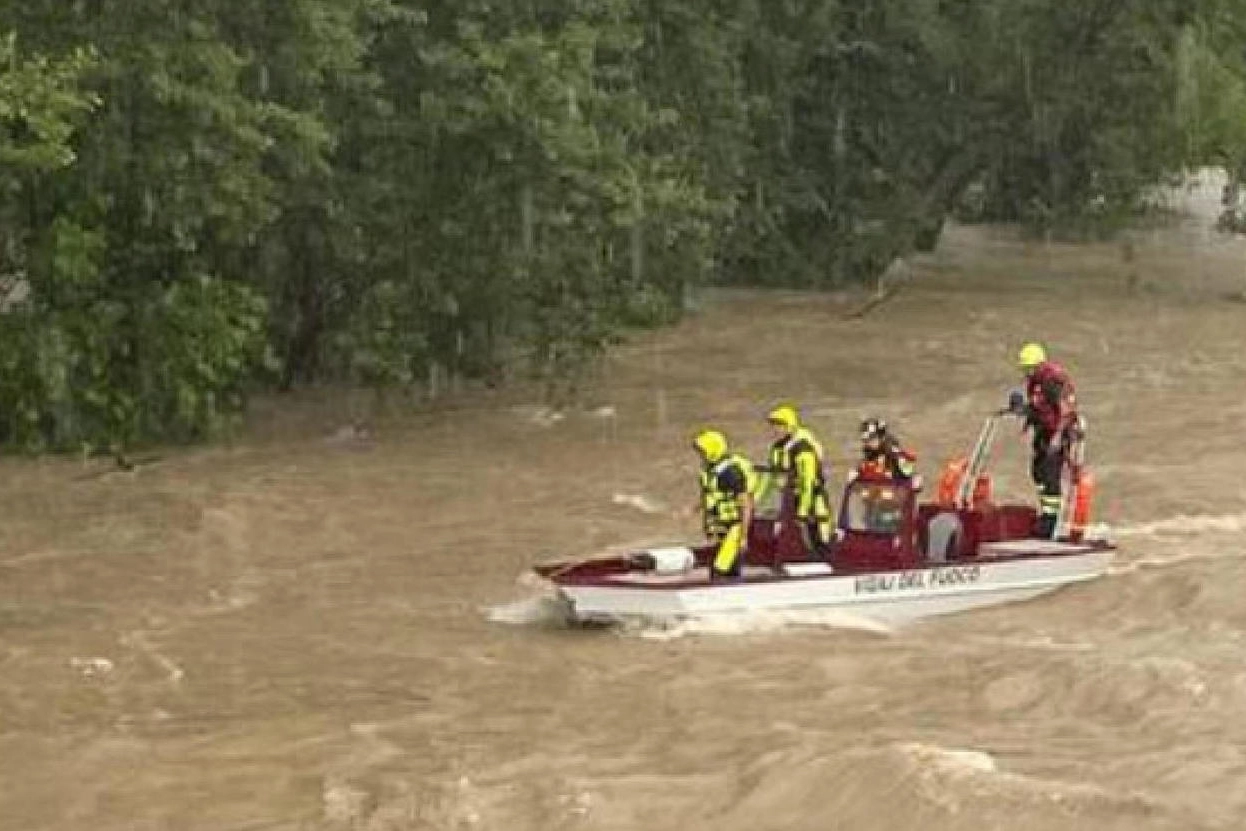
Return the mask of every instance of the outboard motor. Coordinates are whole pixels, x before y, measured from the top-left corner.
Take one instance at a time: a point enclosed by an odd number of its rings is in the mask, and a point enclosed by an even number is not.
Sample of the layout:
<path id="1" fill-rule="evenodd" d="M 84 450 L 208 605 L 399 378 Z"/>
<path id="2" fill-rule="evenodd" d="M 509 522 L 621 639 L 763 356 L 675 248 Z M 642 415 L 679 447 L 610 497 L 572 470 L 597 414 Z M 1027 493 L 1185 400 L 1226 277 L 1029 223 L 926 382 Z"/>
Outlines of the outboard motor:
<path id="1" fill-rule="evenodd" d="M 945 511 L 937 514 L 928 523 L 925 555 L 930 562 L 945 563 L 958 551 L 963 530 L 962 522 L 958 514 L 952 511 Z"/>

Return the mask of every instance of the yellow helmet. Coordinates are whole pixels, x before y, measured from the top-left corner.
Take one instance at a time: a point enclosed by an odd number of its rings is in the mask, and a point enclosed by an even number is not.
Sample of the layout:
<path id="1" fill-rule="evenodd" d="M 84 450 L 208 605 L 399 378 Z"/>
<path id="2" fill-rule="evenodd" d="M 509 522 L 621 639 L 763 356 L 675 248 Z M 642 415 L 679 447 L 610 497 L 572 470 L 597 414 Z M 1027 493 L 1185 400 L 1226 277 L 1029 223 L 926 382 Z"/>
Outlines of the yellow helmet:
<path id="1" fill-rule="evenodd" d="M 796 429 L 799 425 L 799 414 L 795 407 L 788 405 L 780 405 L 771 410 L 767 416 L 767 420 L 772 424 L 778 425 L 790 429 Z"/>
<path id="2" fill-rule="evenodd" d="M 1030 370 L 1046 361 L 1046 352 L 1042 345 L 1032 342 L 1024 345 L 1021 349 L 1018 355 L 1018 363 L 1021 369 L 1026 370 Z"/>
<path id="3" fill-rule="evenodd" d="M 704 430 L 696 434 L 693 440 L 693 446 L 708 462 L 713 463 L 722 459 L 727 451 L 727 440 L 723 433 L 715 430 Z"/>

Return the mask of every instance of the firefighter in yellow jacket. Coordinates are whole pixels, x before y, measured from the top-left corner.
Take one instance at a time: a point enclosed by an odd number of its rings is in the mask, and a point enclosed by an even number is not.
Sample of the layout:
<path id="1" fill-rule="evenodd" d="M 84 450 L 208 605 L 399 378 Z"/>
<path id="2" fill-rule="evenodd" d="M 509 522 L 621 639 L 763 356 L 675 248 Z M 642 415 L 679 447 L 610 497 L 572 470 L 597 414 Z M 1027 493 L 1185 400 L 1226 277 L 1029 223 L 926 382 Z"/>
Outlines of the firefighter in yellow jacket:
<path id="1" fill-rule="evenodd" d="M 707 537 L 719 546 L 709 569 L 711 578 L 740 577 L 747 546 L 748 531 L 753 515 L 753 493 L 756 487 L 756 478 L 752 464 L 741 455 L 729 451 L 727 440 L 720 431 L 705 430 L 694 436 L 693 445 L 703 462 L 700 478 L 701 496 L 700 507 Z"/>
<path id="2" fill-rule="evenodd" d="M 795 516 L 810 554 L 824 554 L 830 542 L 832 519 L 824 465 L 824 452 L 821 444 L 808 428 L 801 424 L 798 411 L 792 405 L 780 405 L 769 412 L 767 417 L 776 437 L 770 449 L 765 476 L 758 489 L 758 501 L 764 499 L 772 488 L 790 488 L 795 504 Z"/>

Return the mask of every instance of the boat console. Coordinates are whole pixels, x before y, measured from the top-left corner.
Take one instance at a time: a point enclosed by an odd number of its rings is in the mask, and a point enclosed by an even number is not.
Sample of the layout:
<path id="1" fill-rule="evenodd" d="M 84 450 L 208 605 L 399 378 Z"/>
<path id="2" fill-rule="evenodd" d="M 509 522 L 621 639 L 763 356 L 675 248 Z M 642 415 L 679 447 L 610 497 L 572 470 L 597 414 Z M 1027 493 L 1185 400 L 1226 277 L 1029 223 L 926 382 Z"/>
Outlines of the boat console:
<path id="1" fill-rule="evenodd" d="M 937 502 L 919 503 L 920 483 L 869 477 L 853 479 L 845 486 L 839 508 L 835 541 L 827 558 L 812 556 L 792 517 L 791 505 L 785 505 L 778 519 L 757 519 L 751 528 L 749 563 L 760 565 L 827 560 L 835 570 L 849 572 L 884 569 L 906 569 L 934 563 L 965 561 L 979 557 L 983 544 L 1031 538 L 1038 517 L 1033 506 L 995 503 L 989 500 L 989 489 L 967 507 Z"/>

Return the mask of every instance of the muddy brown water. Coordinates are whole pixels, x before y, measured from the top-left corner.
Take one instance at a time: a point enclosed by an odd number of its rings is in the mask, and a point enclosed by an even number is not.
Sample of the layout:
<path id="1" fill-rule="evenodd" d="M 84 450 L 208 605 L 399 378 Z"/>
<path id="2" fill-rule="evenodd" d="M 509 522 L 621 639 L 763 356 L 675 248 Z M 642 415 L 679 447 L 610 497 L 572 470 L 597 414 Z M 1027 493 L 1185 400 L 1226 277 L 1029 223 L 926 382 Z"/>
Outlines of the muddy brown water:
<path id="1" fill-rule="evenodd" d="M 588 406 L 554 421 L 516 392 L 461 396 L 437 411 L 377 423 L 366 439 L 331 437 L 340 414 L 331 407 L 271 401 L 258 409 L 249 432 L 228 445 L 179 453 L 130 474 L 94 476 L 78 462 L 6 460 L 0 473 L 0 829 L 18 831 L 495 829 L 501 831 L 680 829 L 1189 829 L 1246 829 L 1246 445 L 1246 305 L 1225 298 L 1246 287 L 1242 246 L 1168 231 L 1141 235 L 1131 262 L 1116 245 L 1060 246 L 1024 242 L 1005 232 L 953 228 L 940 251 L 917 264 L 914 282 L 863 320 L 844 320 L 851 298 L 789 294 L 715 294 L 680 328 L 636 338 L 609 362 Z M 712 422 L 757 454 L 767 440 L 760 414 L 778 398 L 796 399 L 825 440 L 839 482 L 862 415 L 885 414 L 917 449 L 926 475 L 973 440 L 982 418 L 1016 382 L 1011 355 L 1028 337 L 1043 337 L 1075 373 L 1092 432 L 1089 448 L 1100 479 L 1100 517 L 1113 524 L 1123 549 L 1110 577 L 1030 602 L 919 623 L 888 633 L 844 628 L 832 620 L 746 620 L 731 628 L 569 630 L 547 620 L 524 570 L 539 560 L 688 537 L 696 527 L 668 513 L 693 496 L 689 430 Z M 1005 434 L 996 463 L 998 489 L 1028 499 L 1023 440 Z"/>

